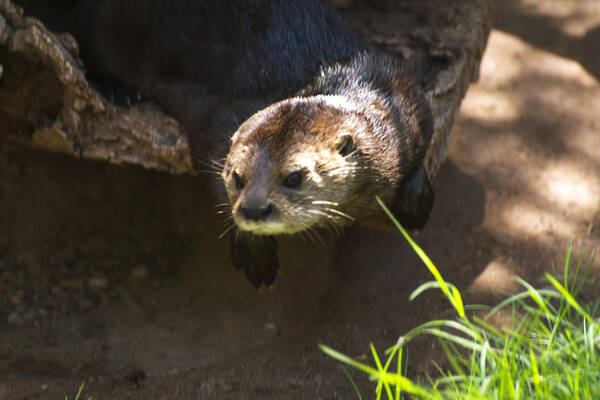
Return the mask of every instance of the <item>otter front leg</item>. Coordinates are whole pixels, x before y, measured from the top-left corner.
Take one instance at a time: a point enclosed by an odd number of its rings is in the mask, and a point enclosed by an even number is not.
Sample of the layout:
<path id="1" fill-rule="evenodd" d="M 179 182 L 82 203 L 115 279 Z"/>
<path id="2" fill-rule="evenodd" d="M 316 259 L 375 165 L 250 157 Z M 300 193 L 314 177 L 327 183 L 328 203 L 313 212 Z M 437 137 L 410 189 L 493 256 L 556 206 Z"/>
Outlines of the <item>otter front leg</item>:
<path id="1" fill-rule="evenodd" d="M 262 285 L 271 286 L 274 282 L 279 268 L 278 247 L 274 236 L 256 235 L 245 232 L 236 232 L 231 235 L 230 246 L 230 252 L 231 260 L 235 268 L 243 270 L 247 278 L 256 289 Z"/>
<path id="2" fill-rule="evenodd" d="M 424 168 L 420 167 L 414 174 L 403 181 L 396 191 L 390 210 L 404 228 L 410 230 L 422 230 L 427 221 L 435 200 L 435 193 Z"/>

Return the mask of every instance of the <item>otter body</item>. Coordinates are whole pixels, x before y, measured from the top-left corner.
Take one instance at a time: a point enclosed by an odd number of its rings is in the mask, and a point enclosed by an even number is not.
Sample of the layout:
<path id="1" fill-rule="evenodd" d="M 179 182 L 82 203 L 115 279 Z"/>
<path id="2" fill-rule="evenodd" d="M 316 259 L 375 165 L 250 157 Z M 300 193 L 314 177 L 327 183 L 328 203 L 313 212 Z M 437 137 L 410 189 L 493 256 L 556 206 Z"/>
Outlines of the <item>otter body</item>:
<path id="1" fill-rule="evenodd" d="M 235 266 L 244 270 L 249 280 L 256 286 L 273 283 L 279 266 L 274 235 L 296 232 L 330 224 L 340 226 L 357 223 L 380 227 L 390 224 L 374 199 L 378 195 L 406 227 L 420 229 L 425 223 L 433 201 L 433 193 L 421 165 L 431 137 L 432 117 L 422 91 L 406 73 L 396 59 L 365 48 L 347 22 L 327 3 L 316 0 L 291 1 L 285 0 L 177 0 L 63 0 L 60 17 L 52 28 L 72 31 L 80 43 L 81 53 L 92 77 L 117 81 L 131 87 L 157 102 L 182 123 L 186 129 L 195 158 L 227 156 L 222 175 L 233 218 L 240 231 L 231 236 L 231 257 Z M 26 8 L 46 1 L 21 0 Z M 65 6 L 73 17 L 64 19 Z"/>

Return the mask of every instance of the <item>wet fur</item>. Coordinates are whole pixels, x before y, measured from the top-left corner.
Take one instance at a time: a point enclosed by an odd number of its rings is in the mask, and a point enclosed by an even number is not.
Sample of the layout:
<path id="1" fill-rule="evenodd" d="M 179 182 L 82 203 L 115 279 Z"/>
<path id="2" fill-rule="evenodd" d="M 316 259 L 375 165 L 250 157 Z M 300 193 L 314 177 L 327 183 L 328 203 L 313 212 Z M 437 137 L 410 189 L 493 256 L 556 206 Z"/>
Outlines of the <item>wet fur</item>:
<path id="1" fill-rule="evenodd" d="M 349 61 L 323 67 L 312 81 L 293 98 L 284 100 L 256 113 L 242 124 L 232 138 L 232 144 L 223 176 L 236 222 L 240 227 L 264 234 L 292 233 L 315 226 L 346 225 L 357 222 L 378 227 L 386 227 L 390 223 L 374 200 L 377 195 L 387 204 L 401 207 L 402 201 L 395 200 L 397 193 L 404 197 L 405 191 L 398 191 L 403 181 L 411 179 L 420 167 L 432 133 L 430 110 L 422 92 L 404 72 L 401 65 L 393 58 L 376 53 L 360 52 Z M 289 166 L 295 159 L 304 156 L 316 161 L 315 165 L 304 169 L 306 177 L 304 186 L 297 189 L 285 189 L 281 183 L 285 176 L 302 166 Z M 273 204 L 274 212 L 262 223 L 246 222 L 238 210 L 249 202 L 256 204 Z M 349 136 L 354 146 L 352 153 L 343 157 L 338 154 L 339 142 Z M 237 190 L 232 176 L 235 172 L 246 184 L 242 190 Z"/>

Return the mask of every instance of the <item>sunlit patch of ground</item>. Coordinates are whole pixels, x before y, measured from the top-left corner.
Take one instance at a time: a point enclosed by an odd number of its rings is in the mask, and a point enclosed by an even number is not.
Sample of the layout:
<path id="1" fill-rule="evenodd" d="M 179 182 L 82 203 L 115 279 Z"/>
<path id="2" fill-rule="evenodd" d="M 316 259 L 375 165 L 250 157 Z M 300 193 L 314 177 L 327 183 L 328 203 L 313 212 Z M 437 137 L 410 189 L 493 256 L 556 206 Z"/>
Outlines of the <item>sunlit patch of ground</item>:
<path id="1" fill-rule="evenodd" d="M 506 290 L 512 288 L 512 275 L 531 273 L 536 276 L 545 259 L 548 268 L 553 261 L 557 264 L 569 241 L 573 239 L 580 250 L 598 247 L 600 243 L 596 220 L 600 207 L 600 85 L 597 79 L 577 62 L 537 48 L 510 34 L 495 29 L 491 36 L 481 67 L 480 81 L 472 86 L 463 103 L 450 156 L 461 167 L 473 174 L 484 187 L 486 194 L 486 214 L 483 225 L 493 240 L 495 253 L 488 265 L 472 285 L 473 289 Z M 573 31 L 574 21 L 588 20 L 584 14 L 573 15 L 565 8 L 566 18 L 560 28 L 568 35 L 582 34 Z M 538 12 L 551 11 L 554 2 L 524 2 L 524 7 L 536 8 Z M 541 260 L 531 265 L 530 259 L 537 257 Z M 506 253 L 512 254 L 511 261 L 506 261 Z M 507 243 L 520 247 L 508 249 Z"/>

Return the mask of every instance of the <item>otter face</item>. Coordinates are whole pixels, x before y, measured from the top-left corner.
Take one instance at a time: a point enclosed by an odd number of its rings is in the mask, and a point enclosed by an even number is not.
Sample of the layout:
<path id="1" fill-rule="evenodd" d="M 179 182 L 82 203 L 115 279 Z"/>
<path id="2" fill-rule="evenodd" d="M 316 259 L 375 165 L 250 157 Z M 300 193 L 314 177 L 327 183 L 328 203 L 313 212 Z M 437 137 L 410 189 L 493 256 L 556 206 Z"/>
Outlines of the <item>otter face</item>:
<path id="1" fill-rule="evenodd" d="M 328 223 L 341 225 L 353 222 L 353 217 L 344 212 L 344 205 L 351 200 L 357 186 L 356 175 L 361 166 L 361 132 L 367 128 L 367 121 L 356 112 L 346 100 L 338 96 L 316 96 L 308 98 L 297 98 L 284 100 L 256 113 L 243 123 L 232 137 L 231 146 L 222 175 L 231 207 L 233 219 L 240 229 L 263 235 L 293 233 Z"/>

